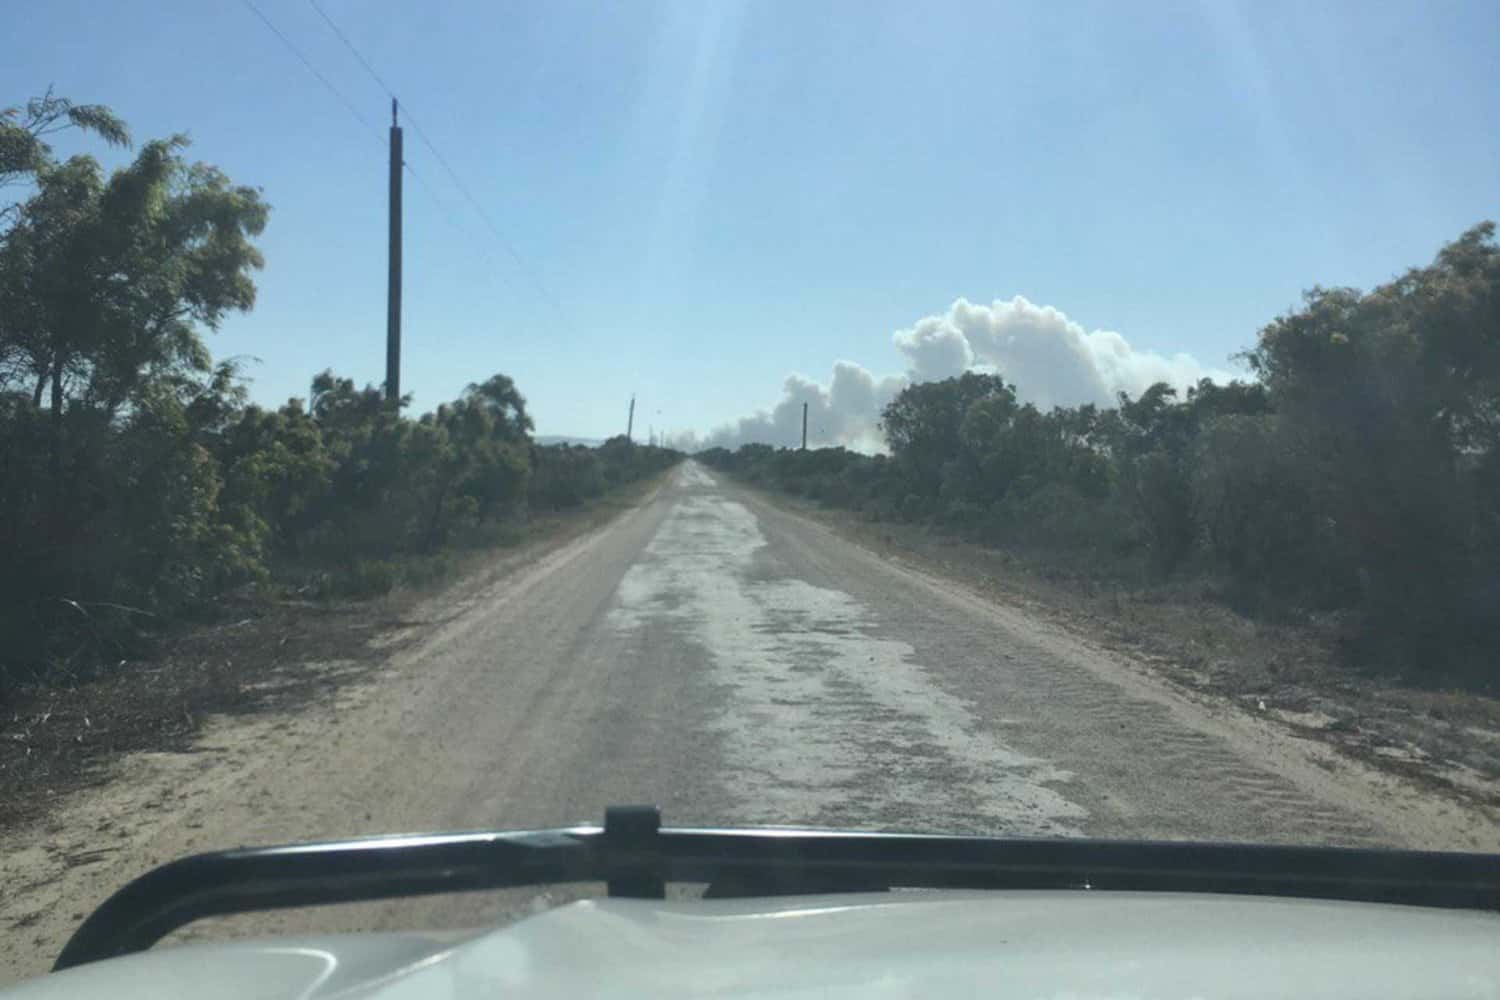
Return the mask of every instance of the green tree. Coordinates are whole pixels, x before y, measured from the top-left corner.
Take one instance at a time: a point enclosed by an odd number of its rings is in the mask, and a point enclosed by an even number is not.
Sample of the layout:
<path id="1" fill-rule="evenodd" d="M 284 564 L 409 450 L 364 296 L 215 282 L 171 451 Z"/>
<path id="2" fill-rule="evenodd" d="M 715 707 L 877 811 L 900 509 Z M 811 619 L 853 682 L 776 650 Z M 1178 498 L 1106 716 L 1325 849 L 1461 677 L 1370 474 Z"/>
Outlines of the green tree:
<path id="1" fill-rule="evenodd" d="M 221 501 L 222 519 L 244 535 L 263 537 L 270 551 L 295 558 L 301 555 L 307 538 L 325 512 L 333 468 L 319 428 L 298 398 L 273 411 L 251 406 L 238 411 L 213 439 L 213 449 L 222 470 L 225 485 Z"/>
<path id="2" fill-rule="evenodd" d="M 250 274 L 261 262 L 252 240 L 265 225 L 268 210 L 256 190 L 233 186 L 217 169 L 184 161 L 181 138 L 147 143 L 128 166 L 108 175 L 87 155 L 56 163 L 45 140 L 58 128 L 79 127 L 121 144 L 128 136 L 107 110 L 47 97 L 2 116 L 0 172 L 10 179 L 24 178 L 32 190 L 14 206 L 0 239 L 0 417 L 0 437 L 17 449 L 5 463 L 24 478 L 0 484 L 9 529 L 0 562 L 12 568 L 0 581 L 0 603 L 35 635 L 46 635 L 61 609 L 101 601 L 168 607 L 202 592 L 212 570 L 221 479 L 194 422 L 209 419 L 204 397 L 224 394 L 200 335 L 231 311 L 251 308 L 255 290 Z"/>
<path id="3" fill-rule="evenodd" d="M 971 406 L 983 399 L 1001 411 L 1015 404 L 1015 390 L 997 375 L 967 372 L 957 377 L 907 386 L 882 411 L 882 427 L 894 459 L 905 471 L 909 491 L 920 496 L 936 497 L 944 480 L 944 465 L 961 458 L 963 451 L 962 427 Z"/>
<path id="4" fill-rule="evenodd" d="M 446 417 L 449 433 L 462 457 L 461 468 L 454 468 L 454 482 L 458 490 L 472 502 L 475 516 L 481 521 L 490 520 L 512 509 L 525 497 L 531 471 L 529 434 L 533 427 L 524 398 L 508 375 L 496 374 L 484 382 L 468 386 L 461 400 L 449 410 Z"/>
<path id="5" fill-rule="evenodd" d="M 19 218 L 0 246 L 0 302 L 15 306 L 0 334 L 7 375 L 33 378 L 32 403 L 50 410 L 52 502 L 58 525 L 74 514 L 73 497 L 63 476 L 70 449 L 86 449 L 87 443 L 66 439 L 66 411 L 71 405 L 99 411 L 111 419 L 162 377 L 209 371 L 210 361 L 199 330 L 216 328 L 225 313 L 253 306 L 255 289 L 249 273 L 263 263 L 251 240 L 263 230 L 268 210 L 254 189 L 232 186 L 216 168 L 186 162 L 177 154 L 186 141 L 178 138 L 146 144 L 132 164 L 106 179 L 95 160 L 80 155 L 58 165 L 43 164 L 36 173 L 37 192 L 20 206 Z"/>
<path id="6" fill-rule="evenodd" d="M 320 511 L 322 554 L 348 563 L 368 553 L 400 549 L 412 532 L 410 504 L 402 502 L 403 456 L 407 424 L 396 407 L 389 406 L 381 389 L 370 385 L 357 389 L 353 381 L 325 370 L 312 381 L 309 409 L 318 426 L 332 466 L 329 488 Z"/>
<path id="7" fill-rule="evenodd" d="M 509 376 L 497 373 L 482 383 L 470 384 L 462 395 L 465 403 L 482 408 L 492 419 L 491 436 L 510 442 L 524 442 L 533 429 L 533 422 L 526 409 L 526 401 Z"/>
<path id="8" fill-rule="evenodd" d="M 1297 454 L 1314 489 L 1315 516 L 1324 520 L 1344 572 L 1356 582 L 1374 649 L 1412 669 L 1477 661 L 1485 644 L 1500 638 L 1496 540 L 1497 500 L 1492 483 L 1500 430 L 1500 259 L 1491 223 L 1470 230 L 1440 252 L 1434 261 L 1364 295 L 1352 289 L 1312 289 L 1302 308 L 1267 325 L 1248 359 L 1274 400 L 1288 448 Z"/>
<path id="9" fill-rule="evenodd" d="M 29 100 L 24 105 L 0 109 L 0 188 L 37 175 L 53 165 L 54 159 L 49 139 L 63 131 L 78 130 L 93 134 L 113 146 L 129 146 L 130 138 L 126 125 L 108 108 L 101 105 L 78 104 L 49 92 Z M 4 221 L 4 213 L 0 213 L 0 221 Z"/>
<path id="10" fill-rule="evenodd" d="M 533 473 L 530 483 L 530 505 L 538 509 L 563 509 L 577 506 L 603 492 L 606 485 L 600 461 L 594 450 L 585 446 L 558 445 L 531 448 L 531 462 Z"/>

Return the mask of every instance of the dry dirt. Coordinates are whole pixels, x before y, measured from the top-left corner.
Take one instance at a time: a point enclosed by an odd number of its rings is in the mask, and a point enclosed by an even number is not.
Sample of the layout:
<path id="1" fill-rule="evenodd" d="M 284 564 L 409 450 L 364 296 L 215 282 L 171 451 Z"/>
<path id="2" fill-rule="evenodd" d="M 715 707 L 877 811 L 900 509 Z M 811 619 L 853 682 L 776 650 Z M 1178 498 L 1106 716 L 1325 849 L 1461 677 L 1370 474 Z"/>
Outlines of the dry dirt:
<path id="1" fill-rule="evenodd" d="M 180 677 L 211 677 L 174 686 L 167 666 L 144 694 L 113 687 L 77 695 L 64 733 L 107 729 L 115 742 L 76 771 L 93 784 L 47 798 L 43 786 L 0 833 L 0 982 L 41 973 L 80 919 L 125 880 L 185 853 L 243 845 L 439 829 L 532 828 L 597 821 L 607 803 L 656 801 L 675 825 L 785 824 L 978 833 L 1335 843 L 1500 851 L 1494 781 L 1477 771 L 1463 782 L 1430 764 L 1349 752 L 1325 731 L 1178 679 L 1167 655 L 1124 645 L 1077 607 L 979 578 L 971 562 L 908 550 L 841 517 L 782 506 L 689 464 L 637 498 L 591 514 L 548 543 L 488 560 L 443 593 L 321 616 L 275 617 L 192 639 L 175 655 Z M 498 894 L 252 916 L 235 925 L 247 933 L 476 926 L 523 914 L 579 890 L 566 888 L 541 894 Z M 152 721 L 129 743 L 112 721 L 135 712 Z M 207 695 L 178 729 L 176 699 L 201 688 Z M 261 658 L 223 655 L 240 631 Z M 58 715 L 24 729 L 33 741 Z M 219 931 L 203 923 L 188 938 Z"/>
<path id="2" fill-rule="evenodd" d="M 814 519 L 887 559 L 943 577 L 987 598 L 1065 627 L 1127 656 L 1141 670 L 1206 703 L 1236 706 L 1247 719 L 1269 720 L 1295 734 L 1320 741 L 1341 755 L 1446 793 L 1486 810 L 1500 810 L 1500 699 L 1468 690 L 1411 688 L 1354 668 L 1338 654 L 1339 626 L 1335 621 L 1294 623 L 1258 621 L 1230 609 L 1201 582 L 1173 586 L 1104 584 L 1084 572 L 1061 570 L 1041 558 L 983 547 L 927 526 L 877 521 L 782 494 L 763 494 L 780 506 Z"/>
<path id="3" fill-rule="evenodd" d="M 225 596 L 209 611 L 215 623 L 201 626 L 178 626 L 155 642 L 149 658 L 102 667 L 92 676 L 69 683 L 38 684 L 7 691 L 0 705 L 0 830 L 43 819 L 72 793 L 118 781 L 116 762 L 130 753 L 193 753 L 205 723 L 215 718 L 282 713 L 334 697 L 341 688 L 368 675 L 420 630 L 445 616 L 443 602 L 526 565 L 631 508 L 659 482 L 629 488 L 575 510 L 533 516 L 524 541 L 513 549 L 454 554 L 453 578 L 430 588 L 400 588 L 385 597 L 359 601 L 266 600 L 244 593 Z"/>

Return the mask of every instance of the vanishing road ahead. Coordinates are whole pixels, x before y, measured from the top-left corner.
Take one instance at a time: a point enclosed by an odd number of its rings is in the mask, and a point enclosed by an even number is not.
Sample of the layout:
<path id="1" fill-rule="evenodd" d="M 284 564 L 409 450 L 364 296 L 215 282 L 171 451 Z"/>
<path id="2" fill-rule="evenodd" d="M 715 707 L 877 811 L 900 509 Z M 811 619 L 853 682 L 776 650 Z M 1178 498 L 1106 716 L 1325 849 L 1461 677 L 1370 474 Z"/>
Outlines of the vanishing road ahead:
<path id="1" fill-rule="evenodd" d="M 1061 629 L 886 560 L 689 462 L 641 505 L 524 568 L 434 599 L 383 668 L 336 699 L 281 718 L 230 719 L 209 729 L 198 754 L 140 755 L 118 780 L 59 811 L 47 842 L 13 845 L 0 854 L 0 884 L 31 883 L 3 906 L 14 928 L 0 957 L 1 979 L 39 970 L 77 918 L 123 880 L 177 855 L 226 846 L 399 831 L 596 823 L 608 803 L 657 802 L 672 825 L 770 824 L 1022 835 L 1413 844 L 1429 835 L 1366 783 L 1318 766 L 1270 729 L 1172 694 L 1136 669 Z M 426 902 L 415 919 L 462 923 L 516 909 L 512 896 L 502 903 Z M 405 923 L 396 909 L 371 905 L 332 920 L 334 926 Z M 75 832 L 78 851 L 108 850 L 107 863 L 77 864 L 64 845 Z M 254 918 L 262 931 L 287 926 L 279 916 Z"/>

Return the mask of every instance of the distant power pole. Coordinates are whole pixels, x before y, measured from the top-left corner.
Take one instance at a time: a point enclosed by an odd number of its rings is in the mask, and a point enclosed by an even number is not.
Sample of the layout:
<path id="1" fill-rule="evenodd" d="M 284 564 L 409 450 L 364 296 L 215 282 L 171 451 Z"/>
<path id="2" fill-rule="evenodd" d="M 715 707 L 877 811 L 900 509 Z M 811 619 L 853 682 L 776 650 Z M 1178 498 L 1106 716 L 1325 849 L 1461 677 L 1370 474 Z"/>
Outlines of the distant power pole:
<path id="1" fill-rule="evenodd" d="M 633 441 L 633 417 L 635 406 L 635 397 L 633 394 L 630 400 L 627 425 L 627 441 Z"/>
<path id="2" fill-rule="evenodd" d="M 403 142 L 402 130 L 397 123 L 397 100 L 392 97 L 392 124 L 390 129 L 389 200 L 388 302 L 385 389 L 387 401 L 398 405 L 401 397 L 400 384 L 402 266 L 402 188 Z"/>
<path id="3" fill-rule="evenodd" d="M 808 405 L 805 401 L 802 408 L 802 427 L 801 450 L 807 451 Z"/>

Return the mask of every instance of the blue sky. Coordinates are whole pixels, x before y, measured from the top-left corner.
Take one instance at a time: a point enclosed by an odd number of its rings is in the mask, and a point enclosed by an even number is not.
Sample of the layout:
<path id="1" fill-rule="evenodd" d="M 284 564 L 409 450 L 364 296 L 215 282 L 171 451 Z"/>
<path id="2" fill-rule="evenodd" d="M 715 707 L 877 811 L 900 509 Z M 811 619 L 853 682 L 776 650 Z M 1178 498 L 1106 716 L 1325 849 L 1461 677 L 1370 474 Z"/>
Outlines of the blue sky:
<path id="1" fill-rule="evenodd" d="M 1107 355 L 1127 360 L 1097 385 L 1129 387 L 1137 355 L 1214 372 L 1312 283 L 1369 286 L 1430 258 L 1443 242 L 1500 209 L 1499 4 L 1183 3 L 1179 4 L 631 3 L 320 0 L 390 85 L 519 255 L 519 264 L 474 213 L 428 148 L 407 128 L 407 215 L 404 383 L 425 409 L 498 370 L 513 375 L 531 402 L 540 432 L 600 436 L 620 431 L 630 393 L 641 396 L 638 425 L 704 432 L 803 393 L 824 393 L 838 359 L 854 362 L 882 393 L 900 384 L 880 377 L 974 361 L 1026 373 L 1041 397 L 1069 403 L 1070 382 L 1046 388 L 1052 367 Z M 363 126 L 239 0 L 51 1 L 9 10 L 0 102 L 11 105 L 51 84 L 62 96 L 112 105 L 142 138 L 187 131 L 194 155 L 263 190 L 273 206 L 258 306 L 211 339 L 216 355 L 255 355 L 253 395 L 269 403 L 300 393 L 323 367 L 373 382 L 383 373 L 387 99 L 306 0 L 255 0 L 268 16 L 377 128 Z M 1022 358 L 1016 328 L 1042 346 Z"/>

